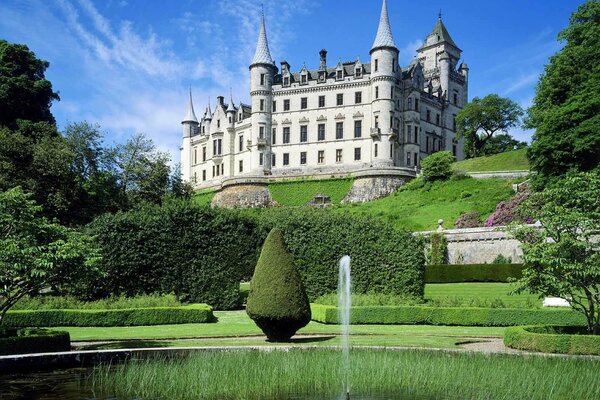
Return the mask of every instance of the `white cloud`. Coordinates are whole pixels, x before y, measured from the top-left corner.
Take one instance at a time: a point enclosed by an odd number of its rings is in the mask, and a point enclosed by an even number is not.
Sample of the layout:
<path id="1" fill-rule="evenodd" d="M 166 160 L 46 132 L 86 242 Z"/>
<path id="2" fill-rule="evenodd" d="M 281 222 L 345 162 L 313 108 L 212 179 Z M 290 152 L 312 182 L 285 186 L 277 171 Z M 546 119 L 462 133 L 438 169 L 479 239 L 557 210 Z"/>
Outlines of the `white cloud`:
<path id="1" fill-rule="evenodd" d="M 423 39 L 415 39 L 404 46 L 400 49 L 400 53 L 399 57 L 402 64 L 409 64 L 417 53 L 417 49 L 421 47 L 423 43 Z"/>
<path id="2" fill-rule="evenodd" d="M 539 72 L 535 72 L 531 73 L 517 78 L 512 82 L 508 88 L 504 90 L 503 95 L 507 95 L 528 86 L 530 86 L 538 80 Z"/>

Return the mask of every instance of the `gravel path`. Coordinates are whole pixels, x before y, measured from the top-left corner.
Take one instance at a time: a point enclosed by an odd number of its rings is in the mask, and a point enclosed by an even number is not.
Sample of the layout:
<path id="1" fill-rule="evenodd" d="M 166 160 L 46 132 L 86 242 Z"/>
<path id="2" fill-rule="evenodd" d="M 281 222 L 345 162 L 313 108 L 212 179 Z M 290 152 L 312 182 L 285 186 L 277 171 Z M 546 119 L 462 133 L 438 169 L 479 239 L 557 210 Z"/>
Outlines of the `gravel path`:
<path id="1" fill-rule="evenodd" d="M 524 353 L 526 352 L 506 347 L 503 342 L 503 339 L 499 338 L 492 338 L 470 343 L 458 344 L 463 350 L 472 351 L 486 353 Z"/>

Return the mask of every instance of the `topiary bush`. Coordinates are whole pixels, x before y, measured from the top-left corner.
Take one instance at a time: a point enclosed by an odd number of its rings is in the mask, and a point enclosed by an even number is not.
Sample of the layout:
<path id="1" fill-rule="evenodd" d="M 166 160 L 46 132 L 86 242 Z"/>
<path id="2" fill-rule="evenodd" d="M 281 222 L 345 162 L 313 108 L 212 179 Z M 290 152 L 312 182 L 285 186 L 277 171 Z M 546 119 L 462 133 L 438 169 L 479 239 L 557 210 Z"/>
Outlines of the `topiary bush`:
<path id="1" fill-rule="evenodd" d="M 300 276 L 294 265 L 293 258 L 286 247 L 281 230 L 274 228 L 267 236 L 254 272 L 247 301 L 246 311 L 249 316 L 266 335 L 269 341 L 279 342 L 288 341 L 298 330 L 310 323 L 311 315 L 310 305 Z"/>
<path id="2" fill-rule="evenodd" d="M 452 176 L 452 170 L 451 166 L 455 159 L 455 158 L 450 151 L 438 151 L 421 160 L 421 170 L 423 178 L 428 181 L 445 180 Z"/>
<path id="3" fill-rule="evenodd" d="M 443 233 L 431 233 L 430 238 L 430 252 L 429 263 L 434 265 L 441 264 L 446 264 L 448 259 L 448 255 L 447 240 Z"/>

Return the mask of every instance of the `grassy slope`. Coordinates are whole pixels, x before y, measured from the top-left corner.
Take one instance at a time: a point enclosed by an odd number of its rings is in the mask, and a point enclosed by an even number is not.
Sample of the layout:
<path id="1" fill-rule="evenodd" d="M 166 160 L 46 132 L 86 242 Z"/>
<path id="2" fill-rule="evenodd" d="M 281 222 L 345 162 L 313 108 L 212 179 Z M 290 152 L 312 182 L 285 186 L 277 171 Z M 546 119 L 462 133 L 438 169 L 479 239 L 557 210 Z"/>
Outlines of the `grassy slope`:
<path id="1" fill-rule="evenodd" d="M 409 184 L 405 189 L 385 198 L 368 203 L 352 204 L 336 206 L 334 211 L 372 216 L 383 219 L 397 227 L 415 231 L 431 230 L 436 228 L 438 219 L 443 219 L 445 228 L 454 228 L 454 223 L 461 213 L 475 210 L 479 211 L 483 219 L 495 210 L 496 205 L 499 201 L 508 199 L 512 194 L 511 181 L 499 179 L 478 180 L 474 179 L 462 179 L 428 184 L 420 188 L 414 188 L 414 184 Z"/>
<path id="2" fill-rule="evenodd" d="M 304 206 L 318 193 L 323 193 L 331 198 L 333 204 L 339 203 L 346 195 L 349 191 L 352 185 L 352 179 L 332 179 L 330 180 L 308 180 L 273 183 L 269 184 L 269 190 L 273 199 L 282 206 Z"/>
<path id="3" fill-rule="evenodd" d="M 525 170 L 529 170 L 529 165 L 526 156 L 526 149 L 517 150 L 493 155 L 474 158 L 454 163 L 452 167 L 455 170 L 460 170 L 468 172 L 501 171 Z"/>
<path id="4" fill-rule="evenodd" d="M 199 205 L 210 205 L 215 193 L 214 191 L 205 191 L 203 192 L 199 192 L 194 194 L 193 199 L 194 202 Z"/>

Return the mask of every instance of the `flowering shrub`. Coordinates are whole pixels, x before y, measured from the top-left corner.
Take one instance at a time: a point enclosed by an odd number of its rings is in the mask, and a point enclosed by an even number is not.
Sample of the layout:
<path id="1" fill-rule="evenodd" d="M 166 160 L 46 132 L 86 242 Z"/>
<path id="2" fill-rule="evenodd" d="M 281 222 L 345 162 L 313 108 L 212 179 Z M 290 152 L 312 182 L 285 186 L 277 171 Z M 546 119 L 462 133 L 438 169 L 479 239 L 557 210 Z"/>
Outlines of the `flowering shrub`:
<path id="1" fill-rule="evenodd" d="M 512 197 L 506 202 L 502 201 L 497 204 L 496 209 L 487 219 L 484 224 L 485 227 L 503 226 L 515 222 L 525 223 L 529 224 L 533 222 L 532 218 L 529 216 L 522 215 L 518 212 L 521 204 L 530 196 L 530 190 L 526 190 L 516 194 L 516 195 Z"/>
<path id="2" fill-rule="evenodd" d="M 465 213 L 461 213 L 459 217 L 455 223 L 456 228 L 462 229 L 465 228 L 472 228 L 479 227 L 483 224 L 479 221 L 480 214 L 477 210 Z"/>

